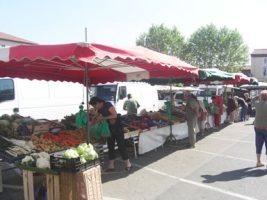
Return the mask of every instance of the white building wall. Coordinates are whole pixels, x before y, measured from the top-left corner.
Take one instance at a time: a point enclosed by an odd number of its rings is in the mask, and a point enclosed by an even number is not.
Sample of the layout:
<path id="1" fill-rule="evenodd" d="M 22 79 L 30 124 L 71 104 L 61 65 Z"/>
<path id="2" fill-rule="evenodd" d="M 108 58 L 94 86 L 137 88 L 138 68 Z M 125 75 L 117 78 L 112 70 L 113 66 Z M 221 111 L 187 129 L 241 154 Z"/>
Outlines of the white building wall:
<path id="1" fill-rule="evenodd" d="M 12 41 L 2 40 L 0 38 L 0 47 L 7 47 L 19 45 L 23 44 L 25 43 L 16 42 Z"/>
<path id="2" fill-rule="evenodd" d="M 251 68 L 252 76 L 253 76 L 259 80 L 261 81 L 265 81 L 267 78 L 267 56 L 265 57 L 251 57 Z"/>

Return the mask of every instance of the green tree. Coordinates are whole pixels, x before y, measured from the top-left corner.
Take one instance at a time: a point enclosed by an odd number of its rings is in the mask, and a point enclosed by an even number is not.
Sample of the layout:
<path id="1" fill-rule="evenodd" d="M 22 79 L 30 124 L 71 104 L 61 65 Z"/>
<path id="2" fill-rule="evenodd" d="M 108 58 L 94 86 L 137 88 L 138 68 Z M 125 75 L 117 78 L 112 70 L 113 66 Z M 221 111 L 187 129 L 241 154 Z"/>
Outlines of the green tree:
<path id="1" fill-rule="evenodd" d="M 175 26 L 171 29 L 167 27 L 163 24 L 162 24 L 158 26 L 156 25 L 152 25 L 149 29 L 147 33 L 144 33 L 140 35 L 136 41 L 136 45 L 144 46 L 145 47 L 155 51 L 174 56 L 176 56 L 180 57 L 183 48 L 184 42 L 184 38 Z"/>
<path id="2" fill-rule="evenodd" d="M 245 45 L 241 35 L 237 30 L 231 30 L 225 27 L 218 29 L 212 24 L 199 28 L 195 33 L 194 32 L 191 36 L 184 47 L 182 55 L 185 60 L 191 64 L 203 68 L 216 68 L 220 69 L 224 71 L 233 72 L 237 72 L 248 62 L 249 58 L 248 47 Z"/>

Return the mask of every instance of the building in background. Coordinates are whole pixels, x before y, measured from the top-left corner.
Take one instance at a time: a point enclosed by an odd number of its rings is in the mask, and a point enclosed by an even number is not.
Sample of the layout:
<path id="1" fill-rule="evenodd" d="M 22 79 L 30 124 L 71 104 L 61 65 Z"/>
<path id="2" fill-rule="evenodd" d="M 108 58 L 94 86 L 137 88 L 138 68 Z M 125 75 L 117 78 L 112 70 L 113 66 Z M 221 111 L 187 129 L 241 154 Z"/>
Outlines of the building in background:
<path id="1" fill-rule="evenodd" d="M 6 47 L 15 46 L 23 44 L 38 44 L 36 43 L 31 41 L 15 36 L 1 32 L 0 33 L 0 48 L 2 47 Z"/>
<path id="2" fill-rule="evenodd" d="M 256 78 L 260 81 L 267 81 L 267 49 L 256 49 L 252 52 L 251 57 L 251 70 L 252 76 Z"/>

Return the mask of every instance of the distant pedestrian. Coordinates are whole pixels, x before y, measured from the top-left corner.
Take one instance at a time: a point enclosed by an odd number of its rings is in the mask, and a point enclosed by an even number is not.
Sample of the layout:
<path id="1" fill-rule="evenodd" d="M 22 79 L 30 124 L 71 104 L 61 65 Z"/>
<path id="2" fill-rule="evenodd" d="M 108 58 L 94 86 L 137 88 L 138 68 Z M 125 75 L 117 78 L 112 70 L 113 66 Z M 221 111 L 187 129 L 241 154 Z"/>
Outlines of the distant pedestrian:
<path id="1" fill-rule="evenodd" d="M 229 123 L 234 123 L 235 113 L 237 108 L 237 104 L 235 100 L 234 99 L 231 94 L 229 96 L 228 94 L 227 107 L 227 116 L 228 114 Z"/>
<path id="2" fill-rule="evenodd" d="M 134 100 L 131 94 L 129 94 L 127 95 L 128 99 L 124 102 L 123 109 L 127 111 L 127 115 L 135 115 L 137 114 L 137 110 L 140 106 L 138 102 L 137 100 L 136 102 L 135 98 Z"/>
<path id="3" fill-rule="evenodd" d="M 186 102 L 185 110 L 185 114 L 187 122 L 188 129 L 189 143 L 191 148 L 195 148 L 196 138 L 195 127 L 196 129 L 197 118 L 199 114 L 199 104 L 198 102 L 191 93 L 187 92 L 184 94 L 184 98 Z"/>
<path id="4" fill-rule="evenodd" d="M 261 92 L 260 96 L 260 100 L 259 102 L 255 104 L 256 112 L 255 120 L 254 122 L 255 134 L 256 134 L 255 138 L 256 152 L 257 158 L 256 167 L 264 166 L 263 165 L 261 162 L 261 154 L 263 145 L 265 142 L 266 154 L 267 156 L 267 90 L 265 90 Z"/>
<path id="5" fill-rule="evenodd" d="M 214 123 L 215 127 L 213 128 L 218 129 L 220 128 L 221 121 L 221 117 L 223 110 L 223 103 L 218 101 L 216 98 L 216 96 L 212 96 L 212 105 L 210 105 L 214 108 L 211 110 L 213 110 L 212 112 L 214 116 Z"/>
<path id="6" fill-rule="evenodd" d="M 244 99 L 247 104 L 247 107 L 246 120 L 249 120 L 250 116 L 252 113 L 252 101 L 249 95 L 249 93 L 245 93 L 244 95 Z"/>
<path id="7" fill-rule="evenodd" d="M 237 97 L 237 101 L 239 106 L 241 107 L 240 116 L 240 121 L 245 121 L 246 119 L 247 109 L 248 107 L 246 102 L 243 98 L 239 97 Z"/>

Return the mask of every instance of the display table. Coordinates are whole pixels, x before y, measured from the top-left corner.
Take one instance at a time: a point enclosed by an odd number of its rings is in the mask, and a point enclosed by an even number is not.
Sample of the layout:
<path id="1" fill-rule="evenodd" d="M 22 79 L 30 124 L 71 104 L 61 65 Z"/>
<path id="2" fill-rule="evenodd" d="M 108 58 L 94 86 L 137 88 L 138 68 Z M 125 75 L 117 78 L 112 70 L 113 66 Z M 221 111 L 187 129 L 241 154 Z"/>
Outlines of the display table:
<path id="1" fill-rule="evenodd" d="M 138 152 L 140 155 L 155 149 L 163 145 L 167 138 L 170 134 L 170 126 L 147 131 L 140 134 L 139 139 Z M 184 139 L 184 138 L 188 137 L 188 133 L 187 122 L 183 122 L 183 123 L 174 124 L 172 127 L 173 136 L 178 140 Z M 211 128 L 214 127 L 213 118 L 214 117 L 210 115 L 208 118 L 207 122 L 209 123 Z M 221 123 L 224 123 L 227 117 L 227 115 L 225 111 L 222 115 L 221 119 Z M 197 133 L 199 130 L 197 125 L 196 130 Z"/>

